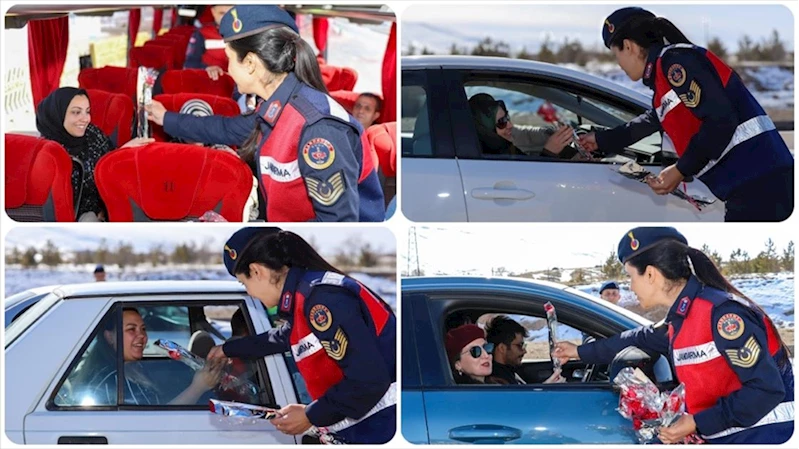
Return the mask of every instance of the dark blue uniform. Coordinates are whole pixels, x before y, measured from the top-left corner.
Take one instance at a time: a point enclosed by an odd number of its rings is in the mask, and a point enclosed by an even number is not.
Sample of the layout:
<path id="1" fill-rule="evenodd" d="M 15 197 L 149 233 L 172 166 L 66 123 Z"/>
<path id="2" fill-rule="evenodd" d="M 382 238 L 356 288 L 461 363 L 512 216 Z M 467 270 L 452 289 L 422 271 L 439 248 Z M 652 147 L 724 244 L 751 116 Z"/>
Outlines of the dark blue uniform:
<path id="1" fill-rule="evenodd" d="M 289 271 L 281 297 L 280 317 L 288 321 L 284 326 L 259 335 L 226 342 L 223 348 L 228 357 L 255 358 L 291 351 L 298 364 L 306 363 L 311 355 L 322 350 L 317 343 L 319 342 L 341 371 L 344 377 L 307 407 L 305 412 L 311 423 L 318 427 L 330 426 L 346 418 L 362 420 L 348 428 L 334 432 L 345 441 L 357 443 L 382 443 L 391 439 L 395 431 L 396 407 L 393 402 L 396 398 L 396 319 L 387 304 L 388 320 L 384 322 L 375 321 L 367 303 L 344 286 L 350 279 L 318 272 L 309 272 L 295 267 Z M 313 332 L 313 337 L 303 337 L 292 343 L 292 333 L 301 324 Z M 304 296 L 303 311 L 292 310 L 300 295 Z M 379 403 L 383 408 L 365 419 L 362 418 Z M 296 316 L 303 316 L 304 323 L 296 323 Z M 319 318 L 320 309 L 327 312 Z M 308 379 L 309 390 L 313 390 Z"/>
<path id="2" fill-rule="evenodd" d="M 747 305 L 734 300 L 729 294 L 701 284 L 697 279 L 692 277 L 668 312 L 665 325 L 649 326 L 624 332 L 616 336 L 577 347 L 580 360 L 589 363 L 609 363 L 621 349 L 632 346 L 666 355 L 676 369 L 679 380 L 686 384 L 686 402 L 703 410 L 688 410 L 694 417 L 698 433 L 709 442 L 725 444 L 757 443 L 764 444 L 786 442 L 793 432 L 793 370 L 782 349 L 777 349 L 763 316 Z M 702 313 L 701 307 L 696 300 L 711 303 L 710 321 L 705 324 L 712 336 L 712 342 L 675 349 L 674 344 L 680 335 L 698 331 L 694 329 L 683 329 L 684 322 L 693 314 Z M 719 389 L 734 390 L 717 399 Z M 731 370 L 730 382 L 725 375 L 727 370 Z"/>

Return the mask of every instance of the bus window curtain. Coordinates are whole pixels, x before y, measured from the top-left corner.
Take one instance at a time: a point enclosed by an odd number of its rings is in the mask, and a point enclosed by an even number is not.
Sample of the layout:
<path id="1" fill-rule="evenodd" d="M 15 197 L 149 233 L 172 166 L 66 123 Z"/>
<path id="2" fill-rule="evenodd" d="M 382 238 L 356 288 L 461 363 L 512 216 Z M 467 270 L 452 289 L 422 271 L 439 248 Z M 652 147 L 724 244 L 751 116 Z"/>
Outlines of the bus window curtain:
<path id="1" fill-rule="evenodd" d="M 128 29 L 129 39 L 128 48 L 134 48 L 140 25 L 141 17 L 141 8 L 136 8 L 129 11 L 129 22 Z"/>
<path id="2" fill-rule="evenodd" d="M 395 21 L 391 27 L 385 54 L 384 55 L 382 70 L 382 87 L 383 105 L 380 117 L 381 122 L 384 123 L 396 121 L 396 102 L 397 90 L 396 83 L 397 79 L 396 54 L 396 43 L 397 25 Z"/>
<path id="3" fill-rule="evenodd" d="M 327 18 L 320 18 L 314 17 L 312 20 L 313 37 L 315 45 L 319 51 L 318 56 L 320 56 L 327 60 L 327 52 L 326 54 L 328 35 L 329 23 Z"/>
<path id="4" fill-rule="evenodd" d="M 153 37 L 157 37 L 162 27 L 163 21 L 164 11 L 162 8 L 154 7 L 153 30 Z"/>
<path id="5" fill-rule="evenodd" d="M 69 20 L 67 16 L 43 20 L 32 20 L 28 22 L 28 53 L 32 94 L 35 108 L 40 102 L 60 85 L 60 80 L 65 64 L 69 39 Z"/>

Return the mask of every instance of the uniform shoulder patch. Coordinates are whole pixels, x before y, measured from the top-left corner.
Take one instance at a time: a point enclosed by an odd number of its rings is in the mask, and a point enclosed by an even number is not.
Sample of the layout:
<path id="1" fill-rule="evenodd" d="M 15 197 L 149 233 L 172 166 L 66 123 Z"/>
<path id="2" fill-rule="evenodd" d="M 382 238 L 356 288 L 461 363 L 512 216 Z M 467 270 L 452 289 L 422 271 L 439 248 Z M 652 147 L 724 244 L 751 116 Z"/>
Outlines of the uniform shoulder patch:
<path id="1" fill-rule="evenodd" d="M 322 170 L 331 166 L 335 158 L 335 149 L 331 142 L 323 138 L 313 138 L 306 143 L 302 150 L 302 154 L 305 161 L 311 168 L 318 170 Z"/>
<path id="2" fill-rule="evenodd" d="M 686 79 L 686 71 L 682 65 L 675 63 L 670 66 L 667 72 L 667 76 L 670 83 L 675 87 L 680 87 L 685 83 Z"/>
<path id="3" fill-rule="evenodd" d="M 744 368 L 751 368 L 757 361 L 761 351 L 761 347 L 753 336 L 751 336 L 746 342 L 743 347 L 736 349 L 727 349 L 726 352 L 732 364 Z"/>
<path id="4" fill-rule="evenodd" d="M 314 328 L 315 329 L 320 332 L 325 332 L 332 326 L 332 315 L 328 307 L 321 304 L 317 304 L 311 308 L 309 315 L 309 320 Z"/>
<path id="5" fill-rule="evenodd" d="M 345 277 L 341 274 L 329 271 L 327 271 L 319 282 L 321 284 L 334 285 L 338 285 L 338 286 L 342 285 Z"/>
<path id="6" fill-rule="evenodd" d="M 720 317 L 717 323 L 716 328 L 719 335 L 723 338 L 729 340 L 734 340 L 740 337 L 743 333 L 745 329 L 744 321 L 738 314 L 732 313 L 727 313 Z"/>
<path id="7" fill-rule="evenodd" d="M 700 101 L 701 97 L 701 89 L 698 83 L 693 79 L 689 87 L 689 91 L 683 94 L 680 94 L 679 96 L 682 102 L 689 108 L 693 108 L 697 107 Z"/>
<path id="8" fill-rule="evenodd" d="M 309 196 L 323 206 L 332 206 L 340 199 L 346 190 L 343 170 L 335 173 L 326 179 L 320 179 L 310 176 L 305 178 Z"/>
<path id="9" fill-rule="evenodd" d="M 333 359 L 339 361 L 345 357 L 348 345 L 348 339 L 342 328 L 339 328 L 336 332 L 333 339 L 329 341 L 320 341 L 327 354 Z"/>

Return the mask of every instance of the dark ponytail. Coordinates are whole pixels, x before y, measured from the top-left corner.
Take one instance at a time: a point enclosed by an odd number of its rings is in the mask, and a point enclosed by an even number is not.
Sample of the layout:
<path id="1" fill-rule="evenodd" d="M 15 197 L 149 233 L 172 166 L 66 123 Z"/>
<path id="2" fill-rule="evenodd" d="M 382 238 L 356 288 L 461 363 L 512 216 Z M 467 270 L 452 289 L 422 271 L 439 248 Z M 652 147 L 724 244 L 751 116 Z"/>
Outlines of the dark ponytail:
<path id="1" fill-rule="evenodd" d="M 299 80 L 317 90 L 328 93 L 327 89 L 324 84 L 318 62 L 309 44 L 290 28 L 282 26 L 268 29 L 260 33 L 227 42 L 230 47 L 236 54 L 240 63 L 250 52 L 261 59 L 268 71 L 275 74 L 294 72 Z M 239 150 L 240 157 L 249 164 L 253 164 L 261 134 L 256 120 L 256 126 Z"/>
<path id="2" fill-rule="evenodd" d="M 329 263 L 320 255 L 300 236 L 292 232 L 284 230 L 276 233 L 261 235 L 256 237 L 242 250 L 234 270 L 234 274 L 243 274 L 248 278 L 250 274 L 249 264 L 256 263 L 261 264 L 274 271 L 278 271 L 285 267 L 296 267 L 316 271 L 330 271 L 345 275 L 344 273 Z"/>
<path id="3" fill-rule="evenodd" d="M 667 19 L 660 17 L 645 17 L 639 16 L 631 19 L 619 28 L 610 45 L 622 50 L 624 39 L 628 39 L 634 42 L 644 49 L 648 49 L 652 47 L 661 45 L 684 44 L 693 44 L 674 24 Z"/>
<path id="4" fill-rule="evenodd" d="M 647 266 L 652 266 L 658 269 L 668 281 L 674 282 L 688 280 L 693 272 L 701 283 L 736 296 L 746 301 L 749 306 L 760 314 L 767 317 L 767 313 L 755 302 L 735 287 L 725 278 L 711 259 L 701 251 L 674 240 L 665 240 L 626 261 L 636 269 L 639 274 L 643 274 Z M 773 322 L 769 318 L 768 322 L 774 334 L 778 339 L 783 350 L 783 358 L 780 362 L 781 366 L 788 360 L 790 352 Z"/>

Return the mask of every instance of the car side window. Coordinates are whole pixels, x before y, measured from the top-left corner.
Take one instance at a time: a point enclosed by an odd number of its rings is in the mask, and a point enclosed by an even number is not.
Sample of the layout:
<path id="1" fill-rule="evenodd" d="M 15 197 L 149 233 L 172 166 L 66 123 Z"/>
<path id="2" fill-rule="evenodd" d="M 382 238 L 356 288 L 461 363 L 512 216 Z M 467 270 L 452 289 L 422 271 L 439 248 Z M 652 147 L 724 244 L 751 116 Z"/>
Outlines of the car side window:
<path id="1" fill-rule="evenodd" d="M 539 84 L 524 80 L 495 80 L 482 77 L 465 81 L 464 88 L 468 100 L 478 94 L 486 94 L 505 104 L 512 128 L 510 135 L 511 142 L 519 151 L 495 151 L 492 146 L 498 145 L 493 140 L 507 145 L 507 139 L 497 135 L 495 128 L 477 136 L 482 150 L 482 157 L 488 159 L 509 159 L 561 161 L 589 163 L 580 158 L 574 146 L 564 148 L 558 157 L 544 151 L 545 142 L 560 125 L 567 124 L 579 134 L 618 126 L 635 118 L 636 114 L 600 99 L 575 93 L 553 85 Z M 661 139 L 657 132 L 634 144 L 625 153 L 626 161 L 634 158 L 641 163 L 653 162 L 660 149 Z M 620 162 L 617 156 L 603 160 L 595 159 L 589 162 Z M 476 122 L 481 118 L 475 117 Z"/>
<path id="2" fill-rule="evenodd" d="M 201 375 L 189 364 L 170 358 L 168 352 L 154 343 L 160 339 L 169 340 L 185 348 L 201 359 L 205 358 L 212 347 L 229 339 L 251 335 L 255 332 L 245 317 L 247 311 L 242 302 L 228 301 L 223 304 L 193 303 L 169 306 L 146 304 L 124 303 L 112 308 L 93 331 L 91 338 L 71 365 L 51 401 L 53 408 L 92 409 L 96 407 L 135 406 L 183 406 L 193 409 L 205 409 L 209 399 L 229 400 L 254 404 L 274 404 L 271 388 L 263 361 L 245 361 L 234 358 L 218 375 Z M 117 375 L 120 364 L 123 368 L 122 375 Z M 120 345 L 125 349 L 120 352 L 115 349 Z"/>
<path id="3" fill-rule="evenodd" d="M 420 157 L 434 157 L 429 111 L 428 98 L 423 75 L 403 74 L 403 83 L 401 93 L 401 143 L 403 156 Z"/>

